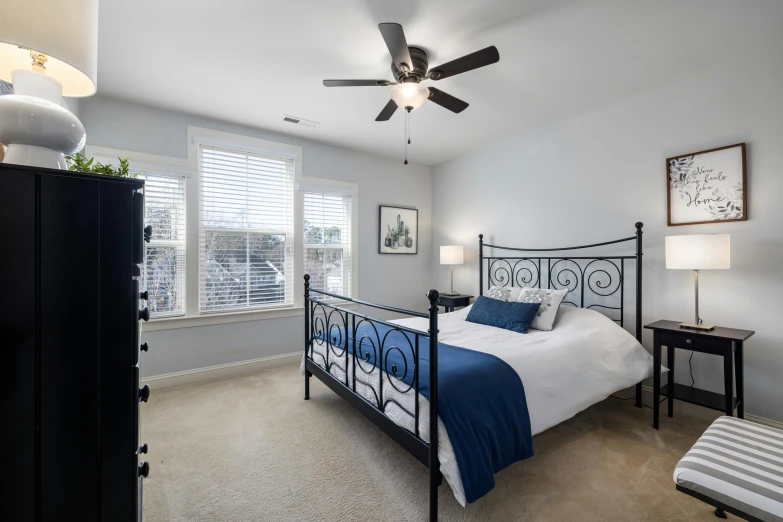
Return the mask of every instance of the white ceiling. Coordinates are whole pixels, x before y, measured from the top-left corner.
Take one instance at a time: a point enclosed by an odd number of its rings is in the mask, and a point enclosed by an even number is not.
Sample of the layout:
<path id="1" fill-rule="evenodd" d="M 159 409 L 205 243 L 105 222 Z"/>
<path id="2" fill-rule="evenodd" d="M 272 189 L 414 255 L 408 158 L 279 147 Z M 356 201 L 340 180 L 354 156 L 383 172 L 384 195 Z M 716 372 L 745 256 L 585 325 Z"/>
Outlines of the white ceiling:
<path id="1" fill-rule="evenodd" d="M 373 121 L 388 100 L 388 87 L 324 88 L 322 79 L 391 79 L 390 57 L 376 25 L 381 22 L 401 22 L 409 44 L 427 49 L 431 67 L 493 44 L 499 49 L 500 63 L 437 82 L 425 82 L 470 103 L 468 110 L 456 115 L 428 101 L 412 114 L 412 143 L 408 157 L 415 163 L 436 164 L 495 141 L 540 127 L 606 104 L 701 72 L 721 63 L 783 44 L 783 2 L 774 0 L 258 0 L 100 0 L 98 94 L 287 133 L 402 160 L 404 127 L 403 113 L 399 110 L 389 122 Z M 283 113 L 321 122 L 316 130 L 282 122 Z"/>

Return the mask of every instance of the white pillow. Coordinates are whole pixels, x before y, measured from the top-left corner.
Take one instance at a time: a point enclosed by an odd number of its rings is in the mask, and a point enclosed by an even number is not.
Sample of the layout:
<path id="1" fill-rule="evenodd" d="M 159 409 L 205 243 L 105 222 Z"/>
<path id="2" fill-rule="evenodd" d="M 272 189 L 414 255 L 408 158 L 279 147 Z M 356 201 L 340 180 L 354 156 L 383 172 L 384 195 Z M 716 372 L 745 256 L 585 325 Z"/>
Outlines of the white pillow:
<path id="1" fill-rule="evenodd" d="M 539 330 L 548 331 L 552 330 L 558 310 L 569 290 L 564 289 L 560 290 L 525 287 L 521 289 L 517 302 L 526 303 L 540 303 L 541 305 L 538 312 L 531 325 L 531 328 Z"/>
<path id="2" fill-rule="evenodd" d="M 507 287 L 493 286 L 483 295 L 486 297 L 507 302 L 517 302 L 519 296 L 521 291 L 520 287 Z"/>

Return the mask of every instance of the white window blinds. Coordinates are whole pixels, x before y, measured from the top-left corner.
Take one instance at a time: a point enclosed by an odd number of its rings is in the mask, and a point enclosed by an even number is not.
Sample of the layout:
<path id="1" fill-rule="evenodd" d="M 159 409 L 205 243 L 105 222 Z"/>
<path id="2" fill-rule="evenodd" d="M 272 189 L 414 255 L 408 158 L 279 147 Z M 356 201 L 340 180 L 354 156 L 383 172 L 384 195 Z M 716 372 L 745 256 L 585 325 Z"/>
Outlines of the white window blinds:
<path id="1" fill-rule="evenodd" d="M 151 317 L 163 317 L 185 315 L 185 277 L 186 255 L 185 222 L 185 177 L 165 174 L 145 169 L 138 173 L 138 177 L 145 180 L 145 225 L 152 225 L 152 233 L 150 243 L 145 243 L 146 255 L 141 288 L 150 292 L 147 302 Z"/>
<path id="2" fill-rule="evenodd" d="M 200 312 L 205 313 L 245 310 L 293 305 L 293 220 L 293 196 L 295 164 L 293 159 L 226 149 L 202 144 L 199 148 L 200 199 L 200 254 L 199 258 L 200 298 Z"/>
<path id="3" fill-rule="evenodd" d="M 352 288 L 352 245 L 351 241 L 352 223 L 352 194 L 331 192 L 327 187 L 322 188 L 308 187 L 302 188 L 304 203 L 304 229 L 303 233 L 304 253 L 304 273 L 311 275 L 310 283 L 313 288 L 326 291 L 351 298 Z"/>

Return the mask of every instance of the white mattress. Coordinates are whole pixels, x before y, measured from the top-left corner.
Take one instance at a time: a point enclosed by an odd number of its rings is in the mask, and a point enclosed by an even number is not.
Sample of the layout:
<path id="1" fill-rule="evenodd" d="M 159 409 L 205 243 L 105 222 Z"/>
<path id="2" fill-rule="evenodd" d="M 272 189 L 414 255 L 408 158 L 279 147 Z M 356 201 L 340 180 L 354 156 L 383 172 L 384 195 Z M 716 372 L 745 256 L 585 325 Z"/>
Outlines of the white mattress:
<path id="1" fill-rule="evenodd" d="M 518 372 L 524 387 L 533 436 L 567 419 L 618 391 L 629 387 L 652 375 L 652 357 L 629 333 L 605 316 L 593 310 L 561 306 L 553 330 L 548 332 L 531 330 L 525 335 L 502 329 L 470 323 L 465 320 L 470 307 L 439 316 L 439 342 L 496 355 Z M 465 506 L 465 496 L 457 463 L 445 426 L 439 421 L 439 457 L 442 473 L 461 505 Z M 384 376 L 382 403 L 392 398 L 413 413 L 415 405 L 415 392 L 399 393 Z M 378 370 L 369 376 L 357 369 L 356 391 L 372 403 L 376 403 L 375 391 L 358 381 L 363 379 L 372 383 L 376 391 L 380 388 Z M 414 420 L 394 404 L 388 404 L 386 414 L 399 425 L 414 432 Z M 419 431 L 422 439 L 429 440 L 429 402 L 420 395 Z M 410 318 L 391 322 L 426 332 L 429 319 Z M 331 373 L 344 382 L 345 374 L 333 365 Z M 327 347 L 314 344 L 314 351 L 323 355 Z M 408 387 L 398 380 L 397 387 L 404 390 Z M 329 353 L 329 361 L 335 361 L 334 353 Z M 313 356 L 316 362 L 322 362 L 318 356 Z M 345 360 L 338 361 L 345 367 Z"/>

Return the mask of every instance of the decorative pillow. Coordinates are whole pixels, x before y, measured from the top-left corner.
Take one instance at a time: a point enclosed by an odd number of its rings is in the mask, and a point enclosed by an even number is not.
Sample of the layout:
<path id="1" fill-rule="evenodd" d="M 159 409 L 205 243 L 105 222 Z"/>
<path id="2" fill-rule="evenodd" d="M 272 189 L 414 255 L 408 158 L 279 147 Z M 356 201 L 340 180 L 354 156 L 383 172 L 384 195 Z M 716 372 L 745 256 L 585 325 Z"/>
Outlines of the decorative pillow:
<path id="1" fill-rule="evenodd" d="M 532 323 L 531 327 L 539 330 L 548 331 L 552 330 L 559 307 L 567 294 L 568 290 L 541 289 L 529 287 L 523 287 L 517 301 L 521 303 L 540 303 L 540 307 L 535 318 Z"/>
<path id="2" fill-rule="evenodd" d="M 517 302 L 521 289 L 518 287 L 507 287 L 493 286 L 485 293 L 486 297 L 502 301 L 511 302 Z"/>
<path id="3" fill-rule="evenodd" d="M 505 302 L 483 296 L 479 296 L 472 306 L 466 320 L 474 323 L 506 329 L 523 334 L 527 332 L 539 309 L 540 303 Z"/>

